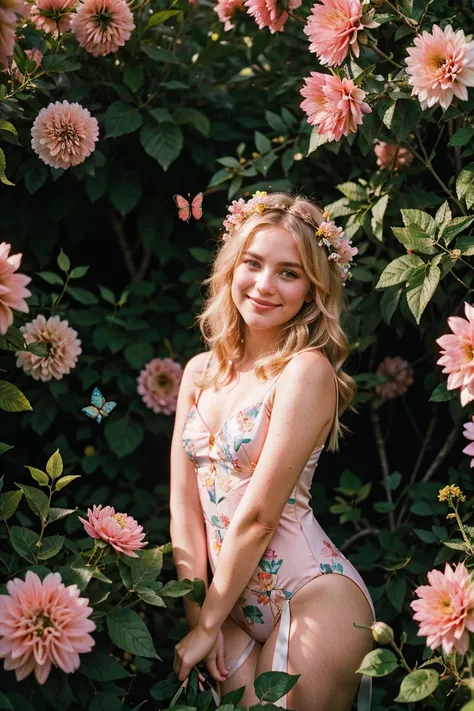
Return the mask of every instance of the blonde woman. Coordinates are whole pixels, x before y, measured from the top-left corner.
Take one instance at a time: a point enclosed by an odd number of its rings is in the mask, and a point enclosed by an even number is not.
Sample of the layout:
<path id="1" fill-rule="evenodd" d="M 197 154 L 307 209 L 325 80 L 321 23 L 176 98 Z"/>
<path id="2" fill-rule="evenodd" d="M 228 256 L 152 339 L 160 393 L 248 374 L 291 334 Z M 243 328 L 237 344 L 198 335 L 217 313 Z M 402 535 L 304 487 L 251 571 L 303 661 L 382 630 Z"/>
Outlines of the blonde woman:
<path id="1" fill-rule="evenodd" d="M 257 193 L 249 202 L 235 200 L 224 224 L 226 229 L 209 278 L 209 296 L 198 319 L 209 350 L 190 359 L 185 368 L 179 393 L 171 455 L 171 539 L 179 578 L 202 578 L 208 591 L 202 608 L 185 600 L 189 633 L 175 648 L 174 668 L 180 680 L 186 679 L 192 667 L 203 660 L 224 694 L 245 684 L 243 706 L 257 703 L 253 681 L 263 672 L 272 670 L 301 675 L 295 686 L 275 705 L 300 711 L 349 711 L 362 677 L 354 672 L 372 647 L 371 631 L 354 627 L 353 623 L 370 626 L 376 614 L 367 587 L 357 570 L 332 543 L 315 518 L 309 504 L 312 475 L 323 450 L 336 451 L 342 427 L 338 418 L 354 396 L 355 383 L 341 368 L 348 354 L 348 342 L 340 324 L 344 287 L 356 249 L 311 200 L 282 193 Z M 369 711 L 371 698 L 371 679 L 365 675 L 359 688 L 358 710 Z M 209 586 L 208 562 L 214 576 Z"/>

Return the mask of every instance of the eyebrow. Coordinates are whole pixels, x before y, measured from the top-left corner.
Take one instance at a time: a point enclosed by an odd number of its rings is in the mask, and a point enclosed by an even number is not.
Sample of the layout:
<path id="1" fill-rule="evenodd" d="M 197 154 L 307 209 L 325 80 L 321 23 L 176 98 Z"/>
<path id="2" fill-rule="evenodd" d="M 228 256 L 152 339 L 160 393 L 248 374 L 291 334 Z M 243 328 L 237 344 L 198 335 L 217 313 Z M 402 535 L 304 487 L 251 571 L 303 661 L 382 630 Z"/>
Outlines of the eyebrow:
<path id="1" fill-rule="evenodd" d="M 277 266 L 285 266 L 296 267 L 303 270 L 303 266 L 300 263 L 288 261 L 277 262 Z M 264 261 L 263 257 L 260 255 L 256 253 L 249 250 L 247 250 L 243 253 L 251 256 L 261 261 Z"/>

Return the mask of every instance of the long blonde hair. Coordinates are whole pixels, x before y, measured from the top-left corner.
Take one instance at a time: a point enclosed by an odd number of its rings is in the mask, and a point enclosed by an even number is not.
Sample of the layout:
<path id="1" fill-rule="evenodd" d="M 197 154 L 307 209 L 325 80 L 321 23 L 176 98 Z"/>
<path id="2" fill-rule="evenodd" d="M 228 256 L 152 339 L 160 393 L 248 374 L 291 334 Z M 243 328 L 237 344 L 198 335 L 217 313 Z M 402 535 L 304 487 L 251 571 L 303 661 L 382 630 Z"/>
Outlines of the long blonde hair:
<path id="1" fill-rule="evenodd" d="M 209 285 L 209 291 L 201 312 L 196 319 L 206 343 L 216 356 L 215 366 L 207 369 L 196 382 L 197 387 L 203 388 L 228 383 L 233 377 L 233 364 L 228 362 L 237 360 L 245 353 L 241 340 L 244 334 L 243 320 L 230 294 L 234 271 L 255 233 L 263 226 L 278 226 L 287 229 L 295 240 L 304 269 L 311 283 L 312 302 L 304 303 L 297 315 L 281 327 L 280 340 L 276 349 L 261 356 L 254 364 L 257 377 L 264 380 L 279 373 L 294 355 L 305 350 L 317 348 L 323 352 L 333 367 L 338 391 L 338 402 L 334 420 L 329 437 L 328 449 L 336 452 L 339 448 L 339 439 L 348 428 L 339 422 L 339 417 L 350 404 L 356 392 L 356 382 L 341 369 L 349 353 L 348 339 L 340 324 L 343 307 L 343 287 L 336 267 L 329 259 L 325 246 L 319 246 L 312 227 L 297 215 L 309 215 L 316 225 L 323 221 L 323 213 L 314 202 L 303 196 L 295 196 L 285 193 L 272 193 L 265 198 L 266 210 L 261 214 L 251 214 L 217 250 L 210 277 L 204 280 L 203 285 Z M 271 209 L 268 205 L 274 202 L 291 207 L 291 212 Z"/>

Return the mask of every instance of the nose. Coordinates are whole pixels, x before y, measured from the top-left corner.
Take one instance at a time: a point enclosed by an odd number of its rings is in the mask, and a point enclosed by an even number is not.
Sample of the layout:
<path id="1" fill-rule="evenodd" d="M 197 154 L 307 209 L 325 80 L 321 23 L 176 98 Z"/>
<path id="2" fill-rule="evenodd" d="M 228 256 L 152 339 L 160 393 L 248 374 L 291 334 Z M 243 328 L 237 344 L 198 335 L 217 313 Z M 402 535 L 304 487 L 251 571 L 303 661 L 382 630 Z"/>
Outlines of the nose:
<path id="1" fill-rule="evenodd" d="M 256 286 L 259 293 L 266 294 L 274 293 L 275 289 L 273 281 L 273 277 L 270 270 L 262 269 L 258 275 L 256 283 Z"/>

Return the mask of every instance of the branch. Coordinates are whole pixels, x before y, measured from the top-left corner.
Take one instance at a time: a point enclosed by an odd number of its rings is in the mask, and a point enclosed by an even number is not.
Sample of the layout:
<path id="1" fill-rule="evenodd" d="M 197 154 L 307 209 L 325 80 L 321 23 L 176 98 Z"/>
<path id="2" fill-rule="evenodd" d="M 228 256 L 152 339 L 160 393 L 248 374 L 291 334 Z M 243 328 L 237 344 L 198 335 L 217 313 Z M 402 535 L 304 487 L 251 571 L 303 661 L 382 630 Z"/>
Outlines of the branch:
<path id="1" fill-rule="evenodd" d="M 374 528 L 366 528 L 357 532 L 347 539 L 343 544 L 339 546 L 339 550 L 343 551 L 350 547 L 354 542 L 363 537 L 369 535 L 373 535 L 378 536 L 380 533 L 380 529 Z"/>
<path id="2" fill-rule="evenodd" d="M 144 250 L 140 265 L 136 273 L 135 279 L 132 280 L 137 282 L 142 280 L 147 272 L 149 266 L 152 259 L 152 253 L 148 250 Z"/>
<path id="3" fill-rule="evenodd" d="M 430 480 L 434 475 L 451 449 L 457 438 L 462 428 L 462 424 L 455 424 L 452 429 L 447 438 L 433 462 L 421 480 L 423 482 Z"/>
<path id="4" fill-rule="evenodd" d="M 123 221 L 112 207 L 109 207 L 108 210 L 117 240 L 123 255 L 125 264 L 130 275 L 132 281 L 137 281 L 137 272 L 129 244 L 128 244 L 123 226 Z"/>
<path id="5" fill-rule="evenodd" d="M 371 406 L 371 417 L 375 436 L 376 444 L 380 460 L 382 473 L 382 477 L 386 491 L 387 499 L 389 503 L 393 503 L 392 493 L 388 486 L 387 481 L 390 473 L 389 468 L 385 445 L 381 429 L 380 420 L 378 413 L 372 403 Z M 390 530 L 395 530 L 395 524 L 394 511 L 389 511 L 389 518 Z"/>

